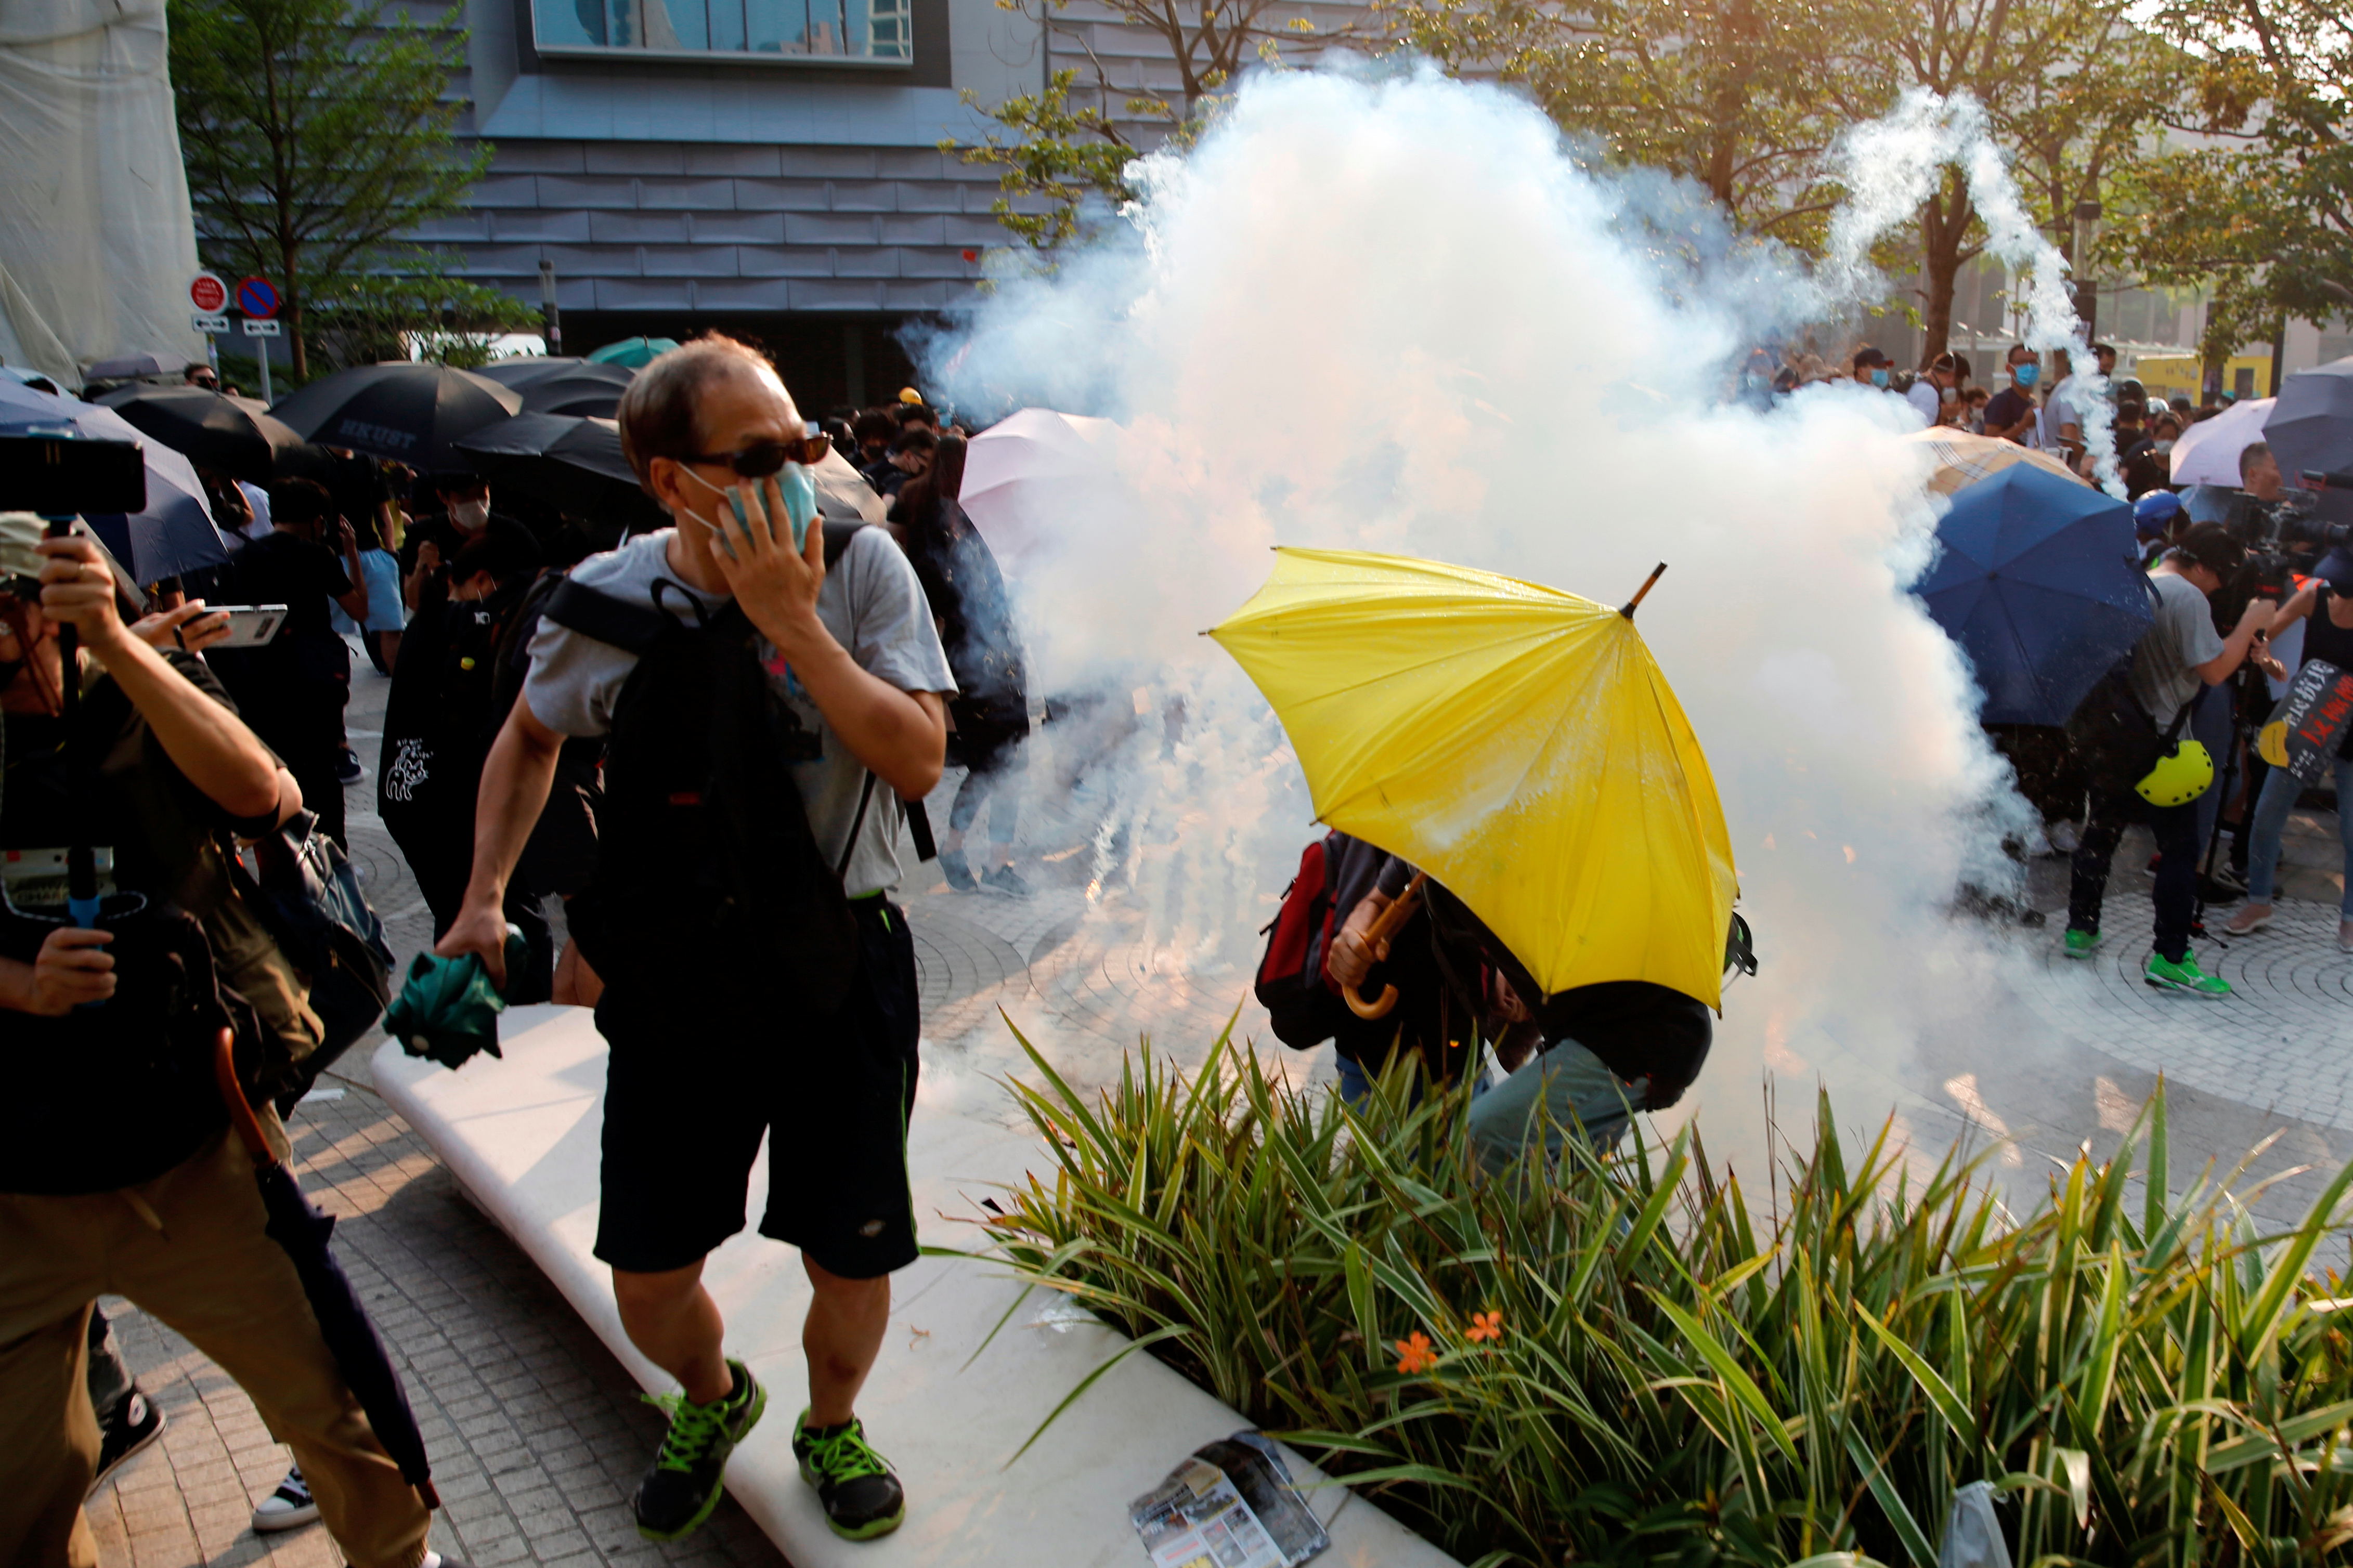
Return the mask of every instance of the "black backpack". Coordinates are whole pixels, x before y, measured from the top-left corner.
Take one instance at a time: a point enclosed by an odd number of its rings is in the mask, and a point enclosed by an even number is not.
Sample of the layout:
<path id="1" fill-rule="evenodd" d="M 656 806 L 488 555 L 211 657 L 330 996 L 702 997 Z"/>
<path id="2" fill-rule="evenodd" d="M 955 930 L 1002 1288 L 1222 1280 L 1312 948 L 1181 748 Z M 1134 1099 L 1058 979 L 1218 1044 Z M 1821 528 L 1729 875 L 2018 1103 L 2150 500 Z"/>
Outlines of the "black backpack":
<path id="1" fill-rule="evenodd" d="M 632 604 L 566 578 L 547 594 L 540 613 L 560 626 L 638 655 L 617 700 L 607 743 L 596 871 L 567 913 L 573 936 L 597 973 L 617 984 L 638 979 L 649 988 L 691 975 L 723 993 L 792 995 L 797 1006 L 823 1014 L 841 1002 L 859 963 L 859 940 L 840 876 L 815 841 L 790 764 L 814 758 L 818 739 L 769 689 L 754 627 L 733 602 L 706 617 L 686 595 L 681 610 Z M 825 525 L 828 564 L 839 559 L 856 526 Z M 871 774 L 849 839 L 854 847 L 874 784 Z"/>

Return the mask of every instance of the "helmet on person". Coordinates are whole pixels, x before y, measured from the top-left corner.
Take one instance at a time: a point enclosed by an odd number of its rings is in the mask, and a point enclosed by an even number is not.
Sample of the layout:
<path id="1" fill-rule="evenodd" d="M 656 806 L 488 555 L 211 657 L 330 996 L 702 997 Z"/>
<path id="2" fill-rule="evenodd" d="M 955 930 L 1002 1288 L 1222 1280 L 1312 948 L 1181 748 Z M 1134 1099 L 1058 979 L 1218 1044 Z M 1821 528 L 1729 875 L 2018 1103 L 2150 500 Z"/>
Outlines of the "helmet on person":
<path id="1" fill-rule="evenodd" d="M 2150 772 L 2137 784 L 2136 792 L 2153 805 L 2166 807 L 2184 805 L 2199 797 L 2211 785 L 2216 773 L 2211 754 L 2202 743 L 2193 740 L 2181 741 L 2159 759 Z"/>
<path id="2" fill-rule="evenodd" d="M 2144 494 L 2134 504 L 2133 509 L 2137 535 L 2144 541 L 2162 536 L 2184 510 L 2179 495 L 2171 491 L 2159 489 Z"/>

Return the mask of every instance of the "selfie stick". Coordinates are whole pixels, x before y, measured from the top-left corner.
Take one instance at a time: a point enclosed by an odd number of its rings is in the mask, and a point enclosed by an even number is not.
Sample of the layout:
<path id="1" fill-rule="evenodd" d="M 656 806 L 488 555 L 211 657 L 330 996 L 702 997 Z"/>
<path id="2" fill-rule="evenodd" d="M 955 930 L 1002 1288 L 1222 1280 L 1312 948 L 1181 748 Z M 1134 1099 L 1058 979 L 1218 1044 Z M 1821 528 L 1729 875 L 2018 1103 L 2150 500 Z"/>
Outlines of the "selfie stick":
<path id="1" fill-rule="evenodd" d="M 90 776 L 87 745 L 77 733 L 81 695 L 78 652 L 78 629 L 70 623 L 62 623 L 58 633 L 61 667 L 61 715 L 67 738 L 69 775 L 71 783 L 71 830 L 68 850 L 68 910 L 74 925 L 86 929 L 96 927 L 100 907 L 88 810 L 95 780 Z M 58 539 L 71 537 L 73 519 L 54 517 L 47 520 L 47 538 Z"/>

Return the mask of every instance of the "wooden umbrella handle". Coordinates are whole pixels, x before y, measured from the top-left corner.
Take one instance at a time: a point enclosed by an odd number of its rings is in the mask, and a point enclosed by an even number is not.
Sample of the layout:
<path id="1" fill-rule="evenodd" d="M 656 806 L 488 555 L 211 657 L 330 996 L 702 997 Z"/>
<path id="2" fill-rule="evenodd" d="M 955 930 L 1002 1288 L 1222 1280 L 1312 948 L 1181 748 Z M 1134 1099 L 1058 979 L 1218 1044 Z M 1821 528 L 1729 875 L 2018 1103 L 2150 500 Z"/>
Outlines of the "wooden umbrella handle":
<path id="1" fill-rule="evenodd" d="M 237 1135 L 257 1164 L 272 1163 L 273 1156 L 262 1125 L 246 1099 L 237 1078 L 234 1061 L 234 1037 L 229 1027 L 217 1030 L 213 1058 L 215 1080 Z"/>
<path id="2" fill-rule="evenodd" d="M 1404 892 L 1377 916 L 1362 938 L 1368 951 L 1389 940 L 1412 917 L 1427 874 L 1418 872 Z M 1375 1021 L 1389 1014 L 1398 999 L 1395 985 L 1386 985 L 1380 997 L 1367 1003 L 1356 987 L 1342 987 L 1341 997 L 1356 1017 Z"/>

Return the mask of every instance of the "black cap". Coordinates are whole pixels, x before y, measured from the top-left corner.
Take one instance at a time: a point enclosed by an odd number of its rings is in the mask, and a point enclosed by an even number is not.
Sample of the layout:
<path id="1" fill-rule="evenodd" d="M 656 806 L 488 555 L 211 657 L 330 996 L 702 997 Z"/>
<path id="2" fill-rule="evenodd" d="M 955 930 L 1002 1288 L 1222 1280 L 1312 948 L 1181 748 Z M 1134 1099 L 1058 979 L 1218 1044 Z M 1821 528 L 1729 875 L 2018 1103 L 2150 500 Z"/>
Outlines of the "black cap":
<path id="1" fill-rule="evenodd" d="M 2243 561 L 2244 548 L 2221 522 L 2207 521 L 2195 524 L 2184 534 L 2174 553 L 2211 571 L 2219 577 L 2229 577 Z"/>
<path id="2" fill-rule="evenodd" d="M 2353 597 L 2353 553 L 2342 545 L 2332 550 L 2317 563 L 2313 574 L 2326 581 L 2333 592 L 2341 596 Z"/>
<path id="3" fill-rule="evenodd" d="M 1891 363 L 1886 354 L 1875 347 L 1866 346 L 1856 353 L 1852 362 L 1857 368 L 1875 367 L 1887 365 Z"/>

